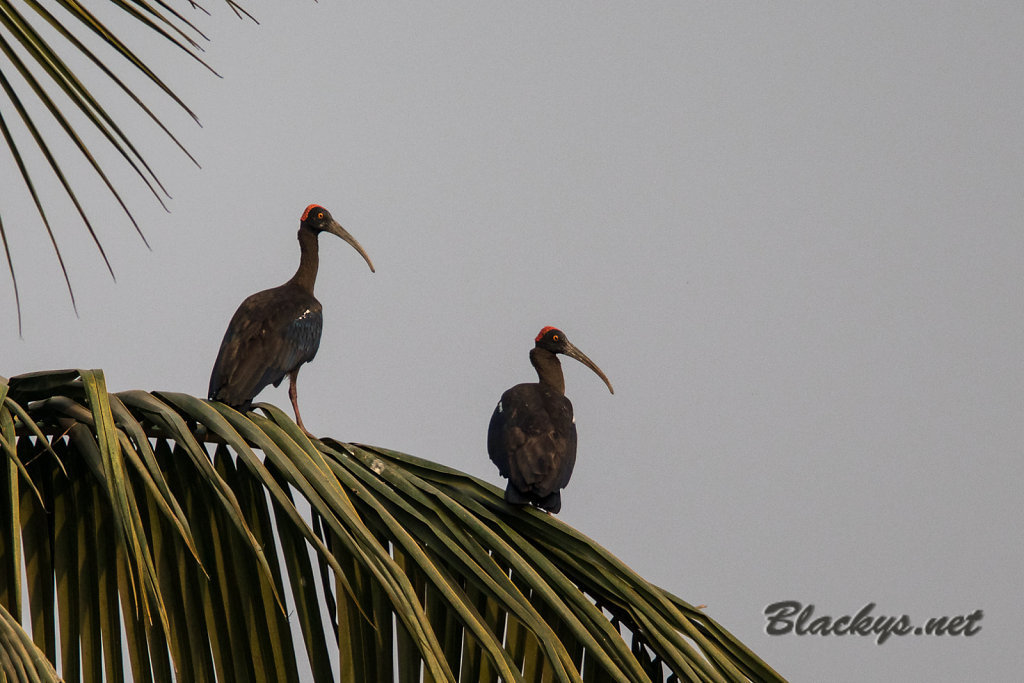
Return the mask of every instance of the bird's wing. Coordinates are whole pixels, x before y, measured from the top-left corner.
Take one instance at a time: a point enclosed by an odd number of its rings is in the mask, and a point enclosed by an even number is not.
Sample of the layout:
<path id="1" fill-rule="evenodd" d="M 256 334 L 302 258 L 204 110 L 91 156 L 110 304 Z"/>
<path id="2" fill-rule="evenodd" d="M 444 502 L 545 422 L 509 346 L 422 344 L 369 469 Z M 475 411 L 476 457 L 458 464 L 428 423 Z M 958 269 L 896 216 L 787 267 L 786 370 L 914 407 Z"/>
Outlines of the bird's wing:
<path id="1" fill-rule="evenodd" d="M 241 304 L 232 319 L 224 336 L 211 377 L 209 392 L 210 398 L 223 401 L 229 405 L 245 407 L 268 384 L 278 385 L 286 374 L 314 357 L 318 349 L 322 328 L 322 314 L 319 302 L 280 296 L 281 288 L 253 294 Z"/>
<path id="2" fill-rule="evenodd" d="M 572 475 L 576 459 L 577 445 L 577 432 L 571 403 L 566 396 L 560 411 L 559 420 L 564 424 L 568 424 L 567 434 L 564 445 L 562 447 L 563 457 L 559 463 L 556 481 L 556 486 L 560 489 L 567 486 Z"/>
<path id="3" fill-rule="evenodd" d="M 575 460 L 575 434 L 570 403 L 564 397 L 548 395 L 536 384 L 523 384 L 514 387 L 504 393 L 492 416 L 488 434 L 488 452 L 500 471 L 516 488 L 542 496 L 550 494 L 565 485 L 571 475 Z"/>
<path id="4" fill-rule="evenodd" d="M 538 420 L 532 408 L 539 403 L 539 397 L 535 395 L 537 386 L 529 384 L 518 384 L 503 393 L 492 415 L 488 433 L 488 450 L 490 458 L 497 466 L 501 475 L 509 479 L 517 486 L 525 487 L 525 483 L 516 476 L 519 454 L 531 436 L 539 430 L 543 430 L 543 426 L 536 424 Z"/>
<path id="5" fill-rule="evenodd" d="M 498 468 L 500 475 L 505 478 L 509 478 L 509 458 L 510 450 L 506 433 L 508 422 L 508 414 L 506 410 L 506 392 L 496 406 L 493 412 L 489 423 L 487 441 L 488 455 Z"/>
<path id="6" fill-rule="evenodd" d="M 277 365 L 288 372 L 313 359 L 318 351 L 322 332 L 322 310 L 318 307 L 307 307 L 284 328 L 282 338 L 285 342 L 275 357 Z"/>

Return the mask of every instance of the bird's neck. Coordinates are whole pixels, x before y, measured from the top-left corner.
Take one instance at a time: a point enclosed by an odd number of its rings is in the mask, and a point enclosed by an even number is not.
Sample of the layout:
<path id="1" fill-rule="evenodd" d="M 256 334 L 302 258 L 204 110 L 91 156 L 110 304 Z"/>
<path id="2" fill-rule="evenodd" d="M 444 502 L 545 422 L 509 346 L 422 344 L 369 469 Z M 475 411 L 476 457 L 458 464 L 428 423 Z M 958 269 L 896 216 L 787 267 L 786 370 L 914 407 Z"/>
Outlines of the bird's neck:
<path id="1" fill-rule="evenodd" d="M 564 395 L 564 378 L 560 362 L 555 354 L 549 351 L 535 347 L 530 352 L 530 360 L 537 372 L 541 384 L 548 386 L 559 393 Z"/>
<path id="2" fill-rule="evenodd" d="M 298 232 L 298 239 L 300 246 L 300 263 L 298 269 L 289 282 L 303 288 L 312 294 L 314 290 L 315 281 L 317 276 L 319 260 L 318 255 L 318 238 L 315 232 L 300 228 Z"/>

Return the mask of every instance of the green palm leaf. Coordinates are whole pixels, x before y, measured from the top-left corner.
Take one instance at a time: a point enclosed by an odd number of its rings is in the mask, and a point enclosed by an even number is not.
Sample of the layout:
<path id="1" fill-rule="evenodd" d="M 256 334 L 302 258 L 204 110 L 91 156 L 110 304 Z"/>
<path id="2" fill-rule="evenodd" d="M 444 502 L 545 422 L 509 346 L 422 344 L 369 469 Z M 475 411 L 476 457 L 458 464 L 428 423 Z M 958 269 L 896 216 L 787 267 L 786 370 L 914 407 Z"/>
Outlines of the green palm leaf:
<path id="1" fill-rule="evenodd" d="M 145 243 L 145 237 L 111 178 L 95 156 L 87 140 L 91 135 L 114 150 L 161 204 L 167 192 L 151 167 L 112 115 L 60 55 L 61 51 L 83 57 L 101 70 L 102 77 L 116 86 L 180 149 L 195 162 L 174 135 L 124 81 L 122 76 L 135 71 L 157 86 L 161 93 L 193 117 L 197 118 L 146 63 L 82 4 L 65 0 L 54 1 L 62 9 L 60 19 L 37 0 L 0 0 L 0 101 L 9 101 L 11 108 L 0 106 L 0 131 L 41 220 L 59 262 L 73 305 L 74 295 L 62 255 L 45 209 L 46 199 L 40 192 L 26 162 L 27 155 L 38 152 L 78 213 L 112 275 L 113 270 L 84 207 L 64 169 L 68 150 L 84 159 L 102 181 Z M 167 4 L 111 0 L 113 6 L 138 21 L 139 25 L 177 46 L 184 54 L 209 68 L 199 57 L 199 40 L 205 38 L 194 24 Z M 21 314 L 16 275 L 0 206 L 0 235 L 15 295 L 20 331 Z M 83 42 L 90 34 L 97 36 L 108 49 L 102 57 Z M 59 128 L 59 134 L 45 134 L 36 117 L 48 117 Z M 35 27 L 42 22 L 57 32 L 52 44 Z M 84 122 L 76 127 L 68 115 L 75 110 Z M 239 15 L 245 12 L 230 0 L 228 4 Z M 11 110 L 18 115 L 14 121 L 4 117 Z"/>
<path id="2" fill-rule="evenodd" d="M 58 660 L 64 680 L 121 680 L 126 666 L 135 681 L 299 681 L 306 666 L 316 680 L 477 681 L 707 681 L 782 680 L 776 673 L 706 614 L 638 576 L 601 546 L 550 515 L 506 505 L 499 489 L 454 469 L 382 448 L 309 438 L 280 410 L 264 403 L 249 415 L 180 393 L 108 392 L 99 370 L 23 374 L 0 385 L 0 680 L 56 680 Z"/>

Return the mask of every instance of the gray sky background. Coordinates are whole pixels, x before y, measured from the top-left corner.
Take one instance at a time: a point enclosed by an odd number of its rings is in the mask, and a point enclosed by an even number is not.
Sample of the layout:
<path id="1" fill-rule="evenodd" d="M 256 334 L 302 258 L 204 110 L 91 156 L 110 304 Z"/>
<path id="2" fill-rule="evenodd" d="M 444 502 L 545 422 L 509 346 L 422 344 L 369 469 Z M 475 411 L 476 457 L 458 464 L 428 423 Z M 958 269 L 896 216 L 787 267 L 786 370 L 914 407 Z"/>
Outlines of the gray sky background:
<path id="1" fill-rule="evenodd" d="M 99 186 L 82 170 L 83 196 L 117 273 L 116 285 L 63 204 L 52 212 L 79 300 L 76 320 L 41 227 L 27 234 L 18 223 L 39 223 L 6 155 L 0 161 L 4 224 L 11 233 L 25 313 L 24 340 L 10 324 L 1 331 L 4 375 L 67 367 L 102 367 L 111 389 L 177 390 L 203 396 L 226 322 L 245 295 L 286 281 L 297 265 L 296 225 L 305 205 L 320 202 L 367 248 L 376 274 L 341 240 L 322 238 L 318 294 L 326 323 L 319 355 L 300 375 L 299 394 L 306 424 L 316 433 L 398 449 L 501 483 L 484 450 L 487 419 L 503 389 L 535 377 L 526 355 L 542 325 L 557 325 L 609 375 L 617 394 L 571 359 L 563 364 L 580 431 L 579 458 L 560 515 L 647 577 L 707 611 L 793 682 L 1019 680 L 1024 619 L 1024 452 L 1024 265 L 1024 7 L 1019 3 L 596 3 L 250 3 L 262 26 L 239 22 L 212 0 L 207 59 L 225 78 L 217 79 L 149 36 L 133 42 L 199 115 L 203 129 L 169 108 L 166 120 L 203 165 L 198 171 L 127 106 L 123 117 L 174 196 L 167 215 L 125 173 L 115 173 L 154 249 L 148 251 Z M 781 599 L 814 604 L 818 615 L 843 616 L 875 601 L 875 614 L 908 614 L 914 622 L 984 610 L 981 632 L 973 637 L 905 636 L 876 646 L 873 637 L 766 636 L 763 608 Z M 13 321 L 13 295 L 4 284 L 0 306 Z M 259 397 L 286 407 L 285 387 Z"/>

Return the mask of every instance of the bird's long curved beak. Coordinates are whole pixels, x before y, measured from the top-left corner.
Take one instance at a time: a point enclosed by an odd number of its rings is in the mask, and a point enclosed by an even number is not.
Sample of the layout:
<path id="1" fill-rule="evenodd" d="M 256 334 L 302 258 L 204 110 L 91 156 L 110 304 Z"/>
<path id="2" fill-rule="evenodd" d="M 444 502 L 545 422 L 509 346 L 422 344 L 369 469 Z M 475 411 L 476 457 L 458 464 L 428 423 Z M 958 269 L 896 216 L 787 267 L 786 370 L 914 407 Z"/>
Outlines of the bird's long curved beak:
<path id="1" fill-rule="evenodd" d="M 328 232 L 336 235 L 351 245 L 364 259 L 372 272 L 376 271 L 369 256 L 357 240 L 340 225 L 336 221 L 332 221 L 330 225 L 326 228 Z"/>
<path id="2" fill-rule="evenodd" d="M 614 394 L 614 390 L 609 380 L 600 368 L 572 343 L 564 341 L 565 349 L 564 354 L 577 360 L 589 368 L 602 379 L 609 389 L 612 394 Z"/>

